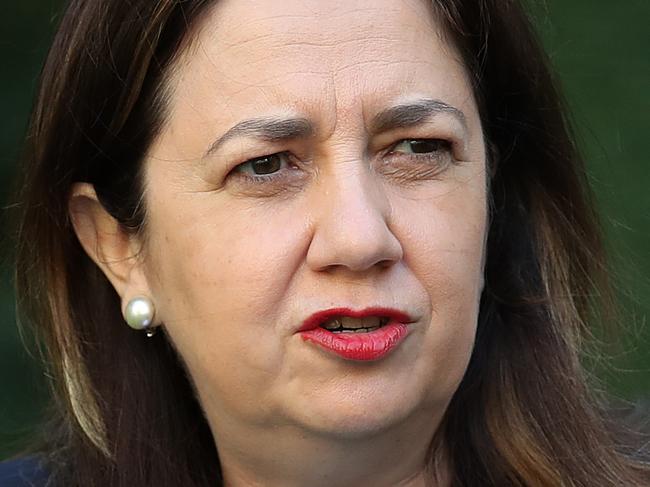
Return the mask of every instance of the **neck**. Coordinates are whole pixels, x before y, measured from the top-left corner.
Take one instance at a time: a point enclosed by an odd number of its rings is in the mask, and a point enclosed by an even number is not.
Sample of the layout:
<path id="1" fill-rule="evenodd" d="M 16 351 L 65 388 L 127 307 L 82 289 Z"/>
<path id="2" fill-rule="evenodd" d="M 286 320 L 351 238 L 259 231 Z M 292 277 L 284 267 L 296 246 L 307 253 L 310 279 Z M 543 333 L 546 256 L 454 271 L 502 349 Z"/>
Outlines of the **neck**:
<path id="1" fill-rule="evenodd" d="M 430 448 L 439 421 L 432 421 L 431 416 L 422 415 L 384 431 L 353 439 L 309 433 L 295 427 L 281 426 L 259 430 L 243 435 L 241 431 L 214 431 L 226 487 L 298 487 L 308 485 L 312 487 L 357 487 L 361 485 L 371 485 L 377 487 L 445 487 L 449 485 L 448 465 L 443 448 Z"/>

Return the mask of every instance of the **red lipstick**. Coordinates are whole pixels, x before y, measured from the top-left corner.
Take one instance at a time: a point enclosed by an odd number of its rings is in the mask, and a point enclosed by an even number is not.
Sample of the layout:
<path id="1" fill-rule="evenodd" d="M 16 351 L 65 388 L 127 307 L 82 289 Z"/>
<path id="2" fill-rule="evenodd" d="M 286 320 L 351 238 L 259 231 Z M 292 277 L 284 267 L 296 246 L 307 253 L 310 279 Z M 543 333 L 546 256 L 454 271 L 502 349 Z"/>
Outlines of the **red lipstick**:
<path id="1" fill-rule="evenodd" d="M 401 343 L 410 331 L 407 324 L 413 322 L 409 315 L 395 309 L 374 307 L 356 311 L 346 308 L 330 309 L 313 314 L 305 321 L 298 331 L 303 339 L 348 360 L 365 361 L 377 360 L 386 356 Z M 363 333 L 334 333 L 320 326 L 331 318 L 344 316 L 359 318 L 374 316 L 390 318 L 388 323 L 382 327 L 372 331 Z"/>

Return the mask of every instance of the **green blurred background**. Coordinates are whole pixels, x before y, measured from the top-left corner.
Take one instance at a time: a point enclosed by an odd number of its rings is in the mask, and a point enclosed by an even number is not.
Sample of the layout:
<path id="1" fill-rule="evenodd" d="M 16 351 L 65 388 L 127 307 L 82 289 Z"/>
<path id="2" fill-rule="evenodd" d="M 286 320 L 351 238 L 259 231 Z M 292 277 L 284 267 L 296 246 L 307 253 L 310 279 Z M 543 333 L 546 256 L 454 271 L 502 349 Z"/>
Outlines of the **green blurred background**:
<path id="1" fill-rule="evenodd" d="M 648 155 L 650 146 L 650 0 L 627 0 L 619 2 L 608 0 L 537 0 L 530 2 L 531 10 L 566 92 L 582 147 L 587 157 L 590 176 L 604 217 L 608 239 L 615 265 L 617 285 L 624 309 L 623 322 L 625 332 L 622 349 L 611 355 L 604 366 L 593 369 L 613 395 L 629 400 L 650 399 L 650 286 L 650 167 Z M 5 0 L 0 8 L 0 56 L 4 66 L 0 80 L 0 106 L 2 110 L 0 137 L 0 195 L 3 207 L 9 206 L 8 189 L 16 170 L 16 162 L 30 109 L 37 78 L 63 2 L 59 0 L 23 0 L 12 2 Z M 24 349 L 15 324 L 10 251 L 3 253 L 0 281 L 0 399 L 0 458 L 4 458 L 22 446 L 42 416 L 47 399 L 46 378 L 39 365 Z"/>

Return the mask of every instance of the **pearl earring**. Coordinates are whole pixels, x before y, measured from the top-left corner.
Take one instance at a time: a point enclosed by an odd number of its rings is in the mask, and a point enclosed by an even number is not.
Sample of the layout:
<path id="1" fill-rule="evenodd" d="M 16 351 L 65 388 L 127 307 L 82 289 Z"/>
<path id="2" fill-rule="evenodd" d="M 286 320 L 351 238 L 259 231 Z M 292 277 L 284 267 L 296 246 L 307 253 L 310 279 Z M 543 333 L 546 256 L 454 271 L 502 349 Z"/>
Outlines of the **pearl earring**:
<path id="1" fill-rule="evenodd" d="M 126 322 L 131 328 L 139 331 L 146 330 L 147 337 L 152 337 L 156 331 L 150 328 L 153 322 L 154 314 L 155 312 L 153 303 L 149 298 L 140 296 L 132 299 L 128 302 L 123 315 Z"/>

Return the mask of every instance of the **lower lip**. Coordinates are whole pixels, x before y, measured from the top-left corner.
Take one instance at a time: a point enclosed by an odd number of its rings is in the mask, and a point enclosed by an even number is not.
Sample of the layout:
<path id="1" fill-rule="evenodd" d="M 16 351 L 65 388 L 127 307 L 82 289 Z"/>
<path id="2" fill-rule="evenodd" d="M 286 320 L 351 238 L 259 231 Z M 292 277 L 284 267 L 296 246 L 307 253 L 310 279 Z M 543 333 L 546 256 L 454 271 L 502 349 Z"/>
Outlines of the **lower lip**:
<path id="1" fill-rule="evenodd" d="M 333 333 L 320 327 L 300 332 L 303 340 L 311 342 L 348 360 L 365 361 L 379 360 L 387 355 L 398 346 L 405 339 L 409 332 L 408 325 L 394 321 L 376 330 L 363 333 Z"/>

